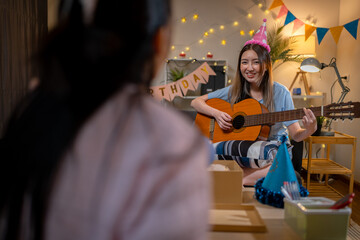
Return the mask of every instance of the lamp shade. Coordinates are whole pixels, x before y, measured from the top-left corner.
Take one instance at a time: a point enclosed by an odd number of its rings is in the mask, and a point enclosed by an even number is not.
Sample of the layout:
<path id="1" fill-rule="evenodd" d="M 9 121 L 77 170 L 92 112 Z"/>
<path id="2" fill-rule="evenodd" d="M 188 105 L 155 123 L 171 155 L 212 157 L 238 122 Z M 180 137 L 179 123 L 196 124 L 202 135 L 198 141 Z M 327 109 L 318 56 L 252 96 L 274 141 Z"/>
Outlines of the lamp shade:
<path id="1" fill-rule="evenodd" d="M 303 60 L 303 62 L 301 64 L 300 69 L 306 72 L 319 72 L 322 68 L 322 64 L 315 58 L 311 58 L 313 57 Z"/>

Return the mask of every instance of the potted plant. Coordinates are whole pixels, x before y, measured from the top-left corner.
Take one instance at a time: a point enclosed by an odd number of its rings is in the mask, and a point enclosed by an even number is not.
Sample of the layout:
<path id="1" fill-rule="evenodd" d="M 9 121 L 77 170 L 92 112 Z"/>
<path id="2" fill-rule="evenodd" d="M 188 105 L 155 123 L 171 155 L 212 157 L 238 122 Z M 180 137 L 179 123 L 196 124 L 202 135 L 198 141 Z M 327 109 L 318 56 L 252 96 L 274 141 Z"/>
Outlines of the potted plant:
<path id="1" fill-rule="evenodd" d="M 292 55 L 293 48 L 292 50 L 291 46 L 297 41 L 293 38 L 285 36 L 283 32 L 284 26 L 279 27 L 278 25 L 273 25 L 275 26 L 268 30 L 267 37 L 268 43 L 271 49 L 270 54 L 271 59 L 273 67 L 273 71 L 274 70 L 284 63 L 289 61 L 300 62 L 304 59 L 299 56 L 300 55 Z M 274 64 L 279 62 L 279 64 L 277 64 L 274 68 Z"/>
<path id="2" fill-rule="evenodd" d="M 317 130 L 311 135 L 314 136 L 320 136 L 321 131 L 325 118 L 324 116 L 318 116 L 316 117 L 317 123 Z"/>
<path id="3" fill-rule="evenodd" d="M 174 82 L 184 77 L 184 70 L 180 70 L 177 68 L 173 68 L 175 69 L 170 69 L 170 75 L 169 80 L 173 81 Z"/>

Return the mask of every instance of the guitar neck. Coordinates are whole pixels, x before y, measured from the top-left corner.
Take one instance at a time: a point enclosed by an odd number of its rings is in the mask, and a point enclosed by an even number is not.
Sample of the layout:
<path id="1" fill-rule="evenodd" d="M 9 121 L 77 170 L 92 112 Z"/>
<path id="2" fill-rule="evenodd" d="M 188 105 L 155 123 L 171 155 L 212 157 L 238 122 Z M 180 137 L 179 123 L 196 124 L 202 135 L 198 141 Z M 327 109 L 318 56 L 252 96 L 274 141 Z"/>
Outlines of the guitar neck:
<path id="1" fill-rule="evenodd" d="M 261 125 L 271 125 L 277 123 L 275 122 L 280 122 L 303 119 L 304 114 L 304 110 L 302 109 L 298 109 L 294 110 L 291 110 L 279 112 L 271 112 L 262 114 L 250 115 L 244 117 L 245 119 L 244 127 L 255 126 L 260 124 Z M 311 109 L 315 116 L 322 116 L 322 107 L 312 107 L 308 109 Z"/>

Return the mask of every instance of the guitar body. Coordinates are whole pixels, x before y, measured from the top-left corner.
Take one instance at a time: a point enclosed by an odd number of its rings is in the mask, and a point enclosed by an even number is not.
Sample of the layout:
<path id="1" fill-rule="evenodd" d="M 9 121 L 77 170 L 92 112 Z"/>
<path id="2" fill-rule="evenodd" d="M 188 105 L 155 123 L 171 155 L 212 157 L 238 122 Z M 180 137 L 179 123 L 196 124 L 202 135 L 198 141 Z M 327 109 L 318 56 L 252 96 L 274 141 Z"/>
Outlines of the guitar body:
<path id="1" fill-rule="evenodd" d="M 216 142 L 232 140 L 267 140 L 268 136 L 270 132 L 270 125 L 261 125 L 246 127 L 242 127 L 238 129 L 232 128 L 227 131 L 222 130 L 214 118 L 208 116 L 200 113 L 198 113 L 195 120 L 195 124 L 199 127 L 202 133 L 209 138 L 215 143 Z M 214 99 L 210 99 L 205 102 L 212 107 L 227 113 L 234 119 L 238 116 L 246 116 L 267 113 L 268 111 L 266 107 L 254 99 L 246 99 L 240 102 L 235 104 L 231 108 L 231 104 L 221 99 L 216 98 Z M 213 120 L 214 124 L 211 124 Z"/>

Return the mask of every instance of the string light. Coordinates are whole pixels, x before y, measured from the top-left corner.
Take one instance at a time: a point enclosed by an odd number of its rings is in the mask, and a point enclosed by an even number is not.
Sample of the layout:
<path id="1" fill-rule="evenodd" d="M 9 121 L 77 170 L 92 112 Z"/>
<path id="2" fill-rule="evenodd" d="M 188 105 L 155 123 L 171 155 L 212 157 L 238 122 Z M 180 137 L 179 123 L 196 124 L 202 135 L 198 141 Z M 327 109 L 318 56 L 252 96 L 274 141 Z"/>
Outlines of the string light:
<path id="1" fill-rule="evenodd" d="M 203 60 L 205 60 L 205 57 L 202 57 Z"/>
<path id="2" fill-rule="evenodd" d="M 192 13 L 194 14 L 189 14 L 180 18 L 182 24 L 183 23 L 187 23 L 187 22 L 190 17 L 195 21 L 199 19 L 199 14 L 197 13 Z M 204 33 L 202 38 L 198 40 L 198 44 L 203 45 L 201 44 L 205 44 L 205 38 L 209 37 L 209 35 L 214 33 L 215 32 L 214 28 L 209 28 L 208 31 L 204 32 Z M 258 6 L 264 13 L 264 14 L 268 14 L 271 12 L 267 9 L 265 9 L 264 4 L 260 3 L 256 4 L 254 4 L 254 6 Z M 175 56 L 174 59 L 180 58 L 178 57 L 182 58 L 186 57 L 186 53 L 183 51 L 178 55 L 180 56 Z M 171 45 L 171 50 L 176 50 L 177 48 L 181 48 L 185 45 L 179 46 L 175 45 Z M 231 24 L 235 27 L 239 26 L 241 24 L 237 21 L 233 21 Z M 246 34 L 246 28 L 244 31 L 244 29 L 239 31 L 239 32 L 241 36 L 245 36 Z M 224 25 L 218 25 L 220 30 L 224 30 L 227 25 L 228 27 L 228 24 Z M 224 46 L 227 44 L 225 39 L 222 39 L 220 43 L 220 44 Z M 184 50 L 188 52 L 190 48 L 194 43 L 189 44 L 191 45 L 185 47 Z M 248 33 L 251 37 L 253 36 L 255 32 L 254 30 L 250 30 Z M 252 18 L 253 14 L 249 12 L 248 11 L 247 18 Z M 311 22 L 307 19 L 306 18 L 306 23 L 314 26 L 314 23 L 309 23 Z M 281 22 L 281 19 L 276 19 L 277 22 Z M 202 59 L 207 59 L 204 57 L 202 57 Z M 189 57 L 190 60 L 193 57 Z M 225 67 L 224 70 L 226 69 Z"/>

